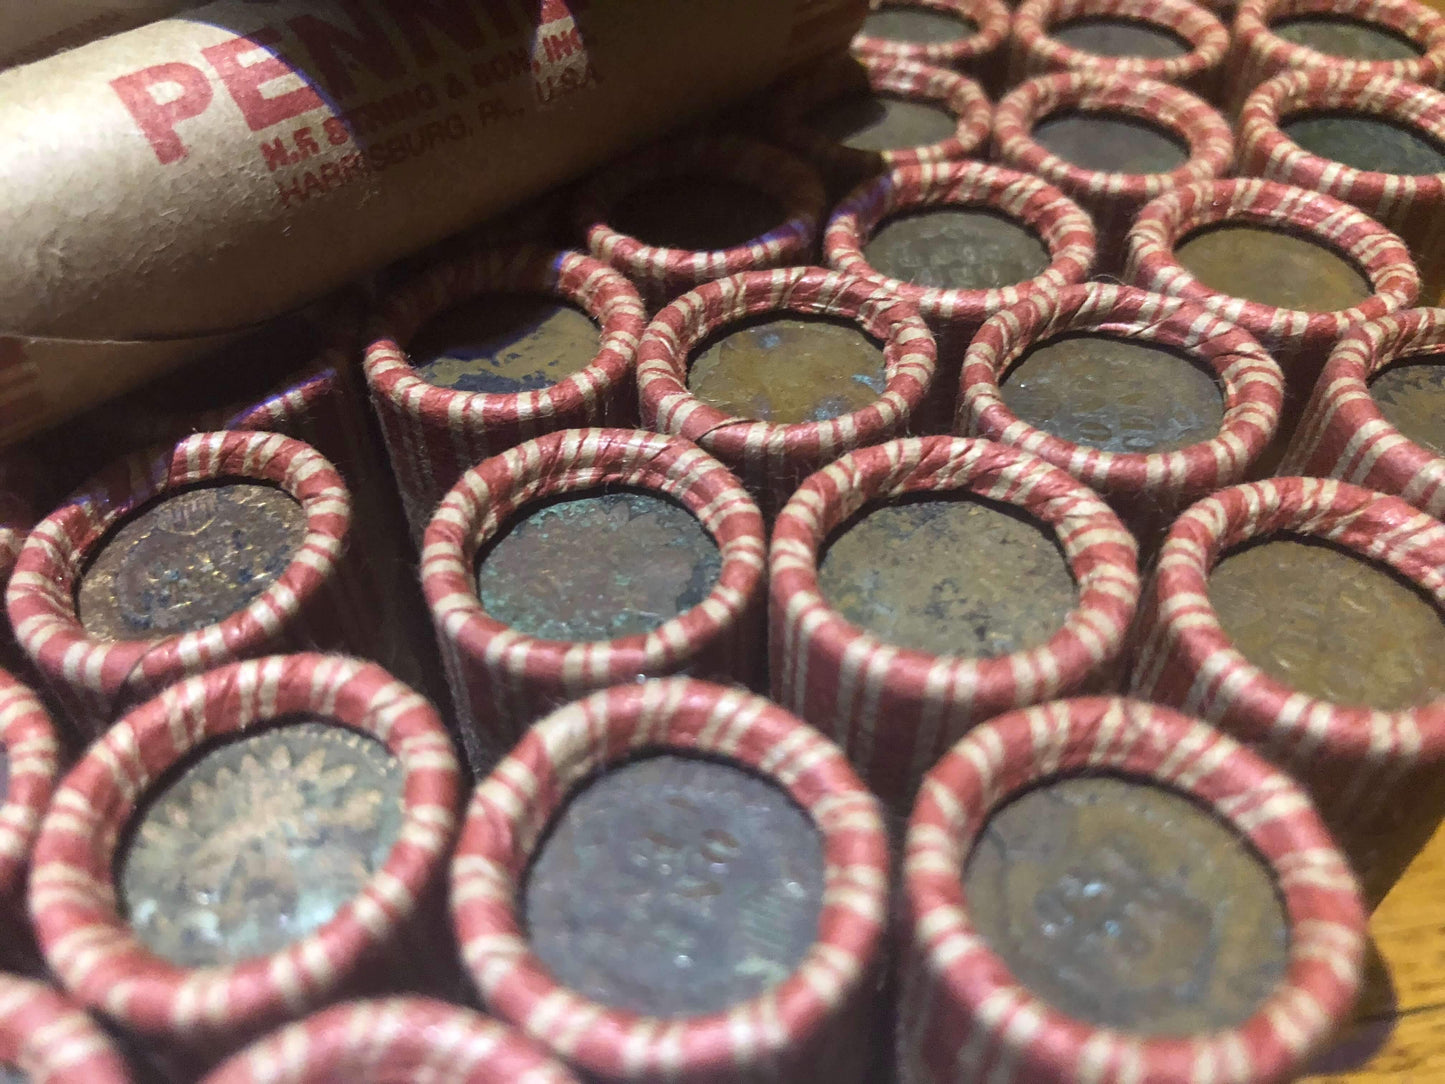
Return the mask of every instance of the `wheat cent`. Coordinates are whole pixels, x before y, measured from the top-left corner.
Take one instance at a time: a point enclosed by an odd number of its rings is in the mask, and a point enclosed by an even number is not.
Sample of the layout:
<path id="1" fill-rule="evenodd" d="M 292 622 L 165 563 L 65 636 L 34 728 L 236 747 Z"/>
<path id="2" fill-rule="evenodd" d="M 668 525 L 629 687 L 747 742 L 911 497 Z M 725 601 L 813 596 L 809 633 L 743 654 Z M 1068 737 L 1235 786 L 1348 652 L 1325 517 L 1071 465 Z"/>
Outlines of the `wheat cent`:
<path id="1" fill-rule="evenodd" d="M 808 114 L 804 122 L 816 132 L 838 144 L 861 151 L 874 152 L 923 146 L 939 142 L 955 135 L 958 121 L 942 106 L 907 99 L 899 96 L 864 92 L 842 96 L 819 107 Z"/>
<path id="2" fill-rule="evenodd" d="M 323 926 L 361 892 L 386 859 L 401 830 L 404 769 L 386 747 L 368 735 L 309 716 L 206 748 L 143 806 L 120 856 L 117 878 L 126 918 L 142 944 L 169 962 L 188 969 L 220 966 L 277 952 Z"/>
<path id="3" fill-rule="evenodd" d="M 1119 112 L 1073 109 L 1064 109 L 1051 114 L 1036 123 L 1029 135 L 1035 142 L 1051 153 L 1082 169 L 1133 174 L 1154 174 L 1171 172 L 1187 163 L 1189 152 L 1186 142 L 1165 129 L 1135 116 Z"/>
<path id="4" fill-rule="evenodd" d="M 937 207 L 894 216 L 883 222 L 863 248 L 864 260 L 876 271 L 891 278 L 928 288 L 979 290 L 997 288 L 1028 281 L 1048 269 L 1050 255 L 1039 235 L 1008 215 L 984 208 Z"/>
<path id="5" fill-rule="evenodd" d="M 281 576 L 305 538 L 307 515 L 299 502 L 275 486 L 249 482 L 225 482 L 170 492 L 122 520 L 82 575 L 77 595 L 78 616 L 88 636 L 110 640 L 146 639 L 183 633 L 213 625 L 252 602 Z"/>
<path id="6" fill-rule="evenodd" d="M 870 12 L 864 22 L 861 33 L 889 40 L 913 44 L 943 44 L 971 36 L 977 32 L 977 25 L 959 14 L 920 7 L 902 7 L 886 6 Z"/>
<path id="7" fill-rule="evenodd" d="M 990 816 L 967 860 L 963 877 L 968 915 L 976 929 L 1022 985 L 1055 1008 L 1086 1023 L 1143 1034 L 1185 1036 L 1235 1027 L 1251 1016 L 1284 979 L 1288 956 L 1288 927 L 1271 872 L 1248 843 L 1217 816 L 1178 793 L 1147 782 L 1101 775 L 1058 779 L 1023 793 Z"/>
<path id="8" fill-rule="evenodd" d="M 407 352 L 418 376 L 429 384 L 471 393 L 517 394 L 549 387 L 589 366 L 600 349 L 600 330 L 580 308 L 543 295 L 488 294 L 448 309 L 422 327 Z"/>
<path id="9" fill-rule="evenodd" d="M 1341 15 L 1314 14 L 1287 17 L 1270 23 L 1270 32 L 1284 41 L 1333 56 L 1358 61 L 1388 61 L 1414 59 L 1424 54 L 1423 48 L 1405 36 L 1386 27 Z"/>
<path id="10" fill-rule="evenodd" d="M 834 533 L 823 554 L 818 571 L 819 590 L 830 606 L 847 620 L 891 645 L 935 654 L 970 657 L 999 656 L 1042 645 L 1059 630 L 1077 601 L 1077 586 L 1051 528 L 1019 509 L 965 493 L 874 502 Z"/>
<path id="11" fill-rule="evenodd" d="M 1369 393 L 1385 419 L 1411 441 L 1429 449 L 1438 455 L 1445 456 L 1445 363 L 1445 357 L 1438 355 L 1423 355 L 1416 357 L 1406 357 L 1384 369 L 1369 381 Z"/>
<path id="12" fill-rule="evenodd" d="M 1445 172 L 1445 148 L 1421 129 L 1364 113 L 1343 110 L 1329 111 L 1321 110 L 1293 115 L 1279 123 L 1280 130 L 1289 139 L 1310 154 L 1360 170 L 1402 175 L 1429 175 Z"/>
<path id="13" fill-rule="evenodd" d="M 1049 29 L 1049 36 L 1054 40 L 1086 53 L 1106 57 L 1123 57 L 1149 59 L 1170 59 L 1188 54 L 1191 47 L 1187 40 L 1163 27 L 1142 20 L 1107 16 L 1087 16 L 1070 20 Z"/>
<path id="14" fill-rule="evenodd" d="M 1208 596 L 1224 632 L 1232 644 L 1249 662 L 1291 689 L 1337 704 L 1399 710 L 1415 707 L 1445 695 L 1445 621 L 1425 594 L 1383 565 L 1321 540 L 1303 537 L 1275 536 L 1226 554 L 1208 578 Z"/>
<path id="15" fill-rule="evenodd" d="M 610 227 L 647 245 L 694 251 L 715 251 L 744 245 L 783 227 L 788 216 L 781 202 L 758 188 L 722 178 L 667 176 L 643 183 L 629 190 L 611 209 L 608 215 Z"/>
<path id="16" fill-rule="evenodd" d="M 612 1008 L 671 1018 L 718 1012 L 774 987 L 793 972 L 816 939 L 824 877 L 822 839 L 810 819 L 776 784 L 724 762 L 662 753 L 608 769 L 570 797 L 553 822 L 526 875 L 523 891 L 524 919 L 531 947 L 561 985 Z"/>
<path id="17" fill-rule="evenodd" d="M 1356 265 L 1341 253 L 1318 241 L 1286 231 L 1259 226 L 1226 224 L 1191 233 L 1174 247 L 1177 261 L 1205 286 L 1220 293 L 1286 309 L 1313 312 L 1330 312 L 1351 308 L 1373 295 L 1372 286 Z"/>

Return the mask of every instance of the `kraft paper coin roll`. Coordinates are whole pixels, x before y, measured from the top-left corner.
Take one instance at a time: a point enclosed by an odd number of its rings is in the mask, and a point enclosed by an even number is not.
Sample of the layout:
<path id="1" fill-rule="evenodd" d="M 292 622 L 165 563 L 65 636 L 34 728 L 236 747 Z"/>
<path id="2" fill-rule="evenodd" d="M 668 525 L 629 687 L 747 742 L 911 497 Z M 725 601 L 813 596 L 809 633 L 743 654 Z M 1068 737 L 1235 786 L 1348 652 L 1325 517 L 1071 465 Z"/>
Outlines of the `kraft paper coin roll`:
<path id="1" fill-rule="evenodd" d="M 130 1084 L 133 1078 L 129 1068 L 108 1037 L 83 1009 L 48 985 L 14 975 L 0 974 L 0 1071 L 18 1075 L 18 1079 L 60 1084 Z"/>
<path id="2" fill-rule="evenodd" d="M 1445 526 L 1396 498 L 1333 480 L 1286 477 L 1226 489 L 1193 505 L 1171 528 L 1144 604 L 1131 687 L 1137 694 L 1199 716 L 1267 755 L 1303 784 L 1357 871 L 1372 902 L 1380 899 L 1440 820 L 1445 798 L 1438 781 L 1445 743 L 1445 681 L 1437 673 L 1440 614 L 1445 607 Z"/>
<path id="3" fill-rule="evenodd" d="M 520 202 L 688 119 L 762 88 L 791 66 L 844 49 L 867 9 L 862 0 L 706 0 L 683 8 L 666 0 L 551 0 L 529 7 L 469 0 L 422 8 L 389 0 L 218 2 L 0 74 L 0 140 L 16 149 L 0 189 L 0 227 L 15 247 L 0 262 L 0 361 L 16 388 L 0 415 L 0 439 L 7 442 L 116 393 L 205 349 L 190 340 L 244 329 Z"/>
<path id="4" fill-rule="evenodd" d="M 128 714 L 98 740 L 62 782 L 37 844 L 29 907 L 49 966 L 71 996 L 194 1069 L 214 1062 L 261 1032 L 359 990 L 416 988 L 450 963 L 436 948 L 440 884 L 460 798 L 460 773 L 440 718 L 428 702 L 375 665 L 346 657 L 298 654 L 233 663 L 180 682 Z"/>
<path id="5" fill-rule="evenodd" d="M 853 53 L 954 69 L 974 77 L 995 93 L 1000 89 L 1005 75 L 1006 49 L 1012 18 L 1009 7 L 1000 0 L 896 0 L 876 4 L 850 45 Z"/>
<path id="6" fill-rule="evenodd" d="M 535 726 L 473 796 L 452 868 L 452 915 L 467 964 L 489 1009 L 565 1058 L 590 1079 L 614 1081 L 863 1080 L 871 998 L 887 907 L 889 854 L 880 809 L 836 747 L 780 707 L 745 692 L 685 678 L 614 687 L 560 710 Z M 568 937 L 538 894 L 538 880 L 562 882 L 568 873 L 586 878 L 570 901 L 581 910 L 614 908 L 614 924 Z M 660 951 L 644 936 L 623 961 L 605 960 L 601 979 L 559 979 L 558 941 L 574 944 L 581 966 L 606 955 L 621 921 L 644 925 L 662 941 Z M 554 866 L 548 826 L 577 840 L 578 865 Z M 615 830 L 583 840 L 598 808 Z M 682 977 L 670 943 L 679 943 L 696 966 Z M 610 855 L 630 856 L 623 867 L 607 862 Z M 754 966 L 739 971 L 745 953 Z M 750 915 L 738 914 L 745 895 Z M 686 789 L 703 780 L 710 790 Z"/>
<path id="7" fill-rule="evenodd" d="M 1167 708 L 1119 698 L 1081 698 L 1006 714 L 981 725 L 950 750 L 925 780 L 909 824 L 904 872 L 907 938 L 899 1046 L 902 1078 L 925 1084 L 980 1080 L 1076 1083 L 1092 1080 L 1271 1082 L 1296 1078 L 1346 1019 L 1360 981 L 1367 929 L 1358 887 L 1307 797 L 1293 781 L 1228 736 Z M 1131 994 L 1149 1016 L 1180 1000 L 1179 988 L 1211 983 L 1210 996 L 1234 994 L 1188 960 L 1232 949 L 1252 992 L 1265 995 L 1247 1016 L 1230 1025 L 1154 1035 L 1091 1020 L 1056 1004 L 1059 978 L 1044 973 L 1033 985 L 1015 972 L 1029 966 L 1074 935 L 1073 915 L 1044 932 L 1045 915 L 1080 912 L 1078 936 L 1097 936 L 1098 953 L 1080 960 L 1075 982 L 1093 982 L 1087 1012 L 1112 1015 Z M 1010 806 L 1093 781 L 1110 784 L 1109 795 L 1151 805 L 1170 798 L 1182 811 L 1166 828 L 1152 823 L 1148 840 L 1135 821 L 1123 819 L 1114 831 L 1084 819 L 1106 817 L 1104 808 L 1077 809 L 1070 825 L 1062 797 L 1053 802 L 1055 847 L 1071 827 L 1076 837 L 1065 854 L 1019 855 L 1016 865 L 1064 866 L 1064 878 L 1010 876 L 1006 855 L 997 876 L 977 876 L 979 862 L 994 855 L 982 830 L 1015 812 Z M 1227 847 L 1237 852 L 1283 921 L 1273 946 L 1249 941 L 1231 925 L 1245 916 L 1246 895 L 1223 878 L 1180 885 L 1180 852 L 1213 857 Z M 1069 876 L 1092 870 L 1106 899 L 1085 914 Z M 1228 842 L 1171 837 L 1167 827 L 1190 827 L 1186 815 Z M 1168 958 L 1191 982 L 1161 981 L 1150 965 Z M 1285 958 L 1272 976 L 1253 962 L 1270 950 Z M 1021 944 L 1015 925 L 1036 931 L 1033 944 Z M 1169 846 L 1173 858 L 1150 855 L 1149 847 Z M 987 927 L 1009 924 L 1002 943 Z M 1176 936 L 1148 926 L 1151 917 Z M 1013 906 L 1000 922 L 992 912 Z"/>
<path id="8" fill-rule="evenodd" d="M 1138 596 L 1135 542 L 1103 500 L 1077 480 L 1027 452 L 985 440 L 932 437 L 896 441 L 850 453 L 811 476 L 787 504 L 774 526 L 769 557 L 771 683 L 773 698 L 840 743 L 871 789 L 896 810 L 907 810 L 922 774 L 971 726 L 1004 710 L 1111 684 Z M 839 611 L 840 604 L 876 625 L 891 615 L 870 609 L 867 587 L 842 578 L 830 599 L 819 582 L 850 532 L 834 535 L 859 511 L 919 508 L 931 496 L 941 517 L 951 508 L 962 517 L 1004 515 L 977 500 L 983 498 L 1024 514 L 1038 528 L 1041 557 L 1065 568 L 998 565 L 965 577 L 970 585 L 938 599 L 944 610 L 967 617 L 966 626 L 985 625 L 1008 603 L 1000 594 L 1026 600 L 1041 593 L 1043 572 L 1063 581 L 1058 614 L 1044 612 L 1020 647 L 984 655 L 948 654 L 900 645 L 860 626 Z M 877 553 L 904 550 L 916 538 L 915 556 L 942 550 L 953 561 L 970 553 L 967 518 L 934 535 L 918 527 L 885 533 L 884 547 L 856 558 L 860 568 L 878 567 Z M 1006 557 L 1024 544 L 1017 532 L 1000 548 L 999 529 L 975 543 L 986 556 Z M 872 605 L 897 612 L 908 602 L 881 598 Z M 1013 591 L 1001 572 L 1013 572 L 1020 594 Z M 909 571 L 899 578 L 918 583 L 926 577 Z"/>
<path id="9" fill-rule="evenodd" d="M 172 14 L 188 7 L 199 6 L 197 0 L 58 0 L 38 8 L 21 0 L 12 0 L 0 7 L 0 68 L 27 63 Z"/>

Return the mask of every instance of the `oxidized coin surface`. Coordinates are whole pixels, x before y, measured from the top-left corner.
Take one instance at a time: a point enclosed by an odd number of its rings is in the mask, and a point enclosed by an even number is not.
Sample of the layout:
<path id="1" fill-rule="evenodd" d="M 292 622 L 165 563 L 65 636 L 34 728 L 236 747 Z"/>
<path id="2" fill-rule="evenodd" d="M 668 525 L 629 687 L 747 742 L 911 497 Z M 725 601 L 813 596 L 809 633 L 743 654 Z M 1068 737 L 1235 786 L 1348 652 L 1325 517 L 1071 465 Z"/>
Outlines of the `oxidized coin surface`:
<path id="1" fill-rule="evenodd" d="M 873 269 L 886 276 L 923 287 L 966 289 L 991 289 L 1027 281 L 1043 272 L 1050 264 L 1049 252 L 1038 235 L 1021 223 L 998 212 L 979 208 L 940 207 L 893 216 L 883 222 L 863 248 L 864 258 Z"/>
<path id="2" fill-rule="evenodd" d="M 77 593 L 78 616 L 87 634 L 100 639 L 122 640 L 145 639 L 188 632 L 213 624 L 251 603 L 284 572 L 306 534 L 306 514 L 300 503 L 279 488 L 259 483 L 235 482 L 193 487 L 170 494 L 122 520 L 83 575 Z"/>
<path id="3" fill-rule="evenodd" d="M 1060 629 L 1077 600 L 1076 584 L 1051 529 L 1018 510 L 970 495 L 912 498 L 865 506 L 863 514 L 832 537 L 820 562 L 818 581 L 823 598 L 845 619 L 891 645 L 932 653 L 967 657 L 998 656 L 1041 645 Z"/>
<path id="4" fill-rule="evenodd" d="M 1080 334 L 1056 337 L 1031 350 L 1007 372 L 999 388 L 1003 401 L 1018 418 L 1063 439 L 1115 453 L 1148 453 L 1174 450 L 1216 437 L 1223 419 L 1223 393 L 1212 370 L 1183 352 L 1150 343 L 1094 334 Z"/>
<path id="5" fill-rule="evenodd" d="M 1068 109 L 1050 114 L 1037 123 L 1030 133 L 1032 139 L 1049 152 L 1082 169 L 1145 175 L 1170 172 L 1187 163 L 1189 150 L 1182 140 L 1160 127 L 1128 114 L 1104 111 Z"/>
<path id="6" fill-rule="evenodd" d="M 644 634 L 698 604 L 709 594 L 721 573 L 721 556 L 716 543 L 687 507 L 659 495 L 627 490 L 576 495 L 521 511 L 508 530 L 478 556 L 477 590 L 482 607 L 492 618 L 525 635 L 560 641 L 600 641 Z"/>
<path id="7" fill-rule="evenodd" d="M 834 142 L 857 150 L 874 152 L 927 145 L 952 137 L 956 133 L 958 121 L 945 109 L 939 106 L 884 94 L 863 93 L 840 97 L 815 109 L 805 119 L 809 127 Z"/>
<path id="8" fill-rule="evenodd" d="M 1293 115 L 1278 125 L 1284 135 L 1308 153 L 1361 170 L 1403 175 L 1426 175 L 1445 172 L 1445 149 L 1423 130 L 1364 113 L 1341 111 L 1315 111 Z"/>
<path id="9" fill-rule="evenodd" d="M 616 203 L 609 216 L 612 228 L 647 245 L 695 251 L 712 251 L 743 245 L 782 227 L 788 217 L 780 201 L 757 188 L 728 180 L 689 176 L 661 178 L 635 187 Z"/>
<path id="10" fill-rule="evenodd" d="M 832 419 L 874 403 L 886 390 L 886 369 L 882 348 L 850 323 L 782 316 L 731 331 L 703 345 L 689 366 L 687 385 L 695 396 L 729 415 L 777 424 L 791 424 Z"/>
<path id="11" fill-rule="evenodd" d="M 1407 37 L 1396 33 L 1384 26 L 1365 22 L 1338 15 L 1315 14 L 1289 17 L 1270 23 L 1270 31 L 1283 40 L 1335 56 L 1364 61 L 1385 61 L 1411 59 L 1423 55 L 1423 49 Z"/>
<path id="12" fill-rule="evenodd" d="M 573 795 L 557 816 L 526 877 L 523 893 L 525 923 L 531 947 L 562 985 L 610 1007 L 670 1018 L 717 1012 L 761 993 L 791 975 L 816 939 L 823 887 L 823 842 L 812 822 L 781 788 L 746 771 L 715 761 L 662 753 L 610 769 Z"/>
<path id="13" fill-rule="evenodd" d="M 1319 540 L 1276 536 L 1225 555 L 1208 579 L 1208 595 L 1226 636 L 1251 663 L 1292 689 L 1337 704 L 1399 710 L 1417 706 L 1445 695 L 1445 620 L 1425 595 L 1384 566 Z"/>
<path id="14" fill-rule="evenodd" d="M 1328 312 L 1348 309 L 1370 297 L 1373 291 L 1367 279 L 1349 259 L 1324 244 L 1280 230 L 1244 225 L 1226 225 L 1193 232 L 1175 246 L 1175 259 L 1206 286 L 1227 295 L 1287 309 L 1314 312 Z"/>
<path id="15" fill-rule="evenodd" d="M 1071 20 L 1049 29 L 1050 37 L 1073 48 L 1098 56 L 1155 59 L 1169 59 L 1187 54 L 1191 47 L 1187 41 L 1163 27 L 1142 20 L 1101 16 L 1090 16 Z"/>
<path id="16" fill-rule="evenodd" d="M 1369 393 L 1384 418 L 1408 439 L 1445 457 L 1445 358 L 1440 355 L 1421 355 L 1392 364 L 1369 381 Z"/>
<path id="17" fill-rule="evenodd" d="M 937 44 L 946 43 L 971 36 L 977 32 L 976 24 L 960 15 L 931 9 L 887 6 L 870 12 L 864 22 L 861 33 L 890 40 L 915 44 Z"/>
<path id="18" fill-rule="evenodd" d="M 490 294 L 451 308 L 423 326 L 407 352 L 419 378 L 432 385 L 474 393 L 514 394 L 546 388 L 588 367 L 600 349 L 600 330 L 584 312 L 574 306 L 542 295 Z"/>
<path id="19" fill-rule="evenodd" d="M 1046 783 L 1011 801 L 989 818 L 966 863 L 964 881 L 967 911 L 976 928 L 1023 986 L 1058 1010 L 1091 1024 L 1151 1035 L 1189 1035 L 1237 1026 L 1253 1014 L 1284 978 L 1288 953 L 1288 928 L 1272 874 L 1245 839 L 1205 808 L 1164 787 L 1108 776 L 1082 776 Z"/>
<path id="20" fill-rule="evenodd" d="M 205 752 L 145 807 L 118 865 L 119 888 L 128 921 L 143 945 L 177 966 L 196 968 L 218 966 L 279 951 L 327 923 L 344 904 L 358 896 L 386 859 L 401 829 L 404 770 L 383 743 L 356 731 L 310 718 L 225 742 Z"/>

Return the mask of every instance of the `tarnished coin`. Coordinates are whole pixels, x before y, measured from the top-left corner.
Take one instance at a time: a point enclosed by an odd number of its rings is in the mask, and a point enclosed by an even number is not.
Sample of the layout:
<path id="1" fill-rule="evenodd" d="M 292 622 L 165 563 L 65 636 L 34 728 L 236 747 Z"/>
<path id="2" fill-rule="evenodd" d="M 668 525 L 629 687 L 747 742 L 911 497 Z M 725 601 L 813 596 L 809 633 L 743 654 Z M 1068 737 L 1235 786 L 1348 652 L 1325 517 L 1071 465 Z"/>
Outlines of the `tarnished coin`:
<path id="1" fill-rule="evenodd" d="M 860 517 L 843 526 L 830 540 L 820 562 L 818 580 L 822 595 L 842 617 L 889 644 L 937 654 L 971 657 L 1003 655 L 1041 645 L 1059 629 L 1078 599 L 1075 581 L 1051 529 L 1018 509 L 966 494 L 906 498 L 867 505 Z"/>
<path id="2" fill-rule="evenodd" d="M 609 215 L 611 228 L 649 245 L 695 251 L 712 251 L 744 245 L 779 229 L 788 218 L 782 203 L 764 191 L 729 180 L 699 177 L 667 177 L 637 186 L 619 200 Z"/>
<path id="3" fill-rule="evenodd" d="M 730 415 L 778 424 L 829 420 L 871 404 L 885 392 L 886 368 L 882 348 L 850 323 L 803 317 L 770 317 L 753 325 L 731 330 L 705 344 L 689 364 L 687 387 L 700 399 Z"/>
<path id="4" fill-rule="evenodd" d="M 1088 16 L 1069 20 L 1049 29 L 1049 37 L 1075 49 L 1098 56 L 1152 59 L 1168 59 L 1185 55 L 1192 49 L 1187 40 L 1159 25 L 1141 20 L 1106 16 Z"/>
<path id="5" fill-rule="evenodd" d="M 554 976 L 568 988 L 613 1008 L 670 1018 L 716 1012 L 759 994 L 789 976 L 816 939 L 823 887 L 822 841 L 814 825 L 782 789 L 741 769 L 717 762 L 664 753 L 610 769 L 573 796 L 556 818 L 526 877 L 523 900 L 529 944 Z"/>
<path id="6" fill-rule="evenodd" d="M 549 387 L 587 367 L 600 349 L 600 330 L 581 309 L 546 296 L 518 294 L 490 294 L 453 307 L 423 326 L 408 351 L 420 378 L 436 386 L 476 393 L 515 394 Z"/>
<path id="7" fill-rule="evenodd" d="M 1423 55 L 1424 50 L 1416 43 L 1384 26 L 1333 14 L 1312 14 L 1287 17 L 1270 23 L 1270 32 L 1285 41 L 1331 55 L 1360 61 L 1386 61 L 1412 59 Z"/>
<path id="8" fill-rule="evenodd" d="M 1030 351 L 1006 373 L 999 389 L 1004 402 L 1019 419 L 1069 441 L 1116 453 L 1152 453 L 1178 449 L 1217 436 L 1223 417 L 1223 393 L 1213 371 L 1184 352 L 1155 344 L 1096 334 L 1075 334 L 1053 338 Z"/>
<path id="9" fill-rule="evenodd" d="M 885 6 L 869 13 L 864 22 L 861 33 L 894 41 L 915 44 L 942 44 L 971 36 L 978 31 L 975 23 L 955 13 L 916 7 L 889 7 Z"/>
<path id="10" fill-rule="evenodd" d="M 1209 811 L 1162 787 L 1109 776 L 1086 776 L 1057 780 L 1022 794 L 990 817 L 968 859 L 964 879 L 967 912 L 975 926 L 1021 984 L 1055 1008 L 1088 1023 L 1142 1034 L 1184 1036 L 1233 1027 L 1245 1021 L 1280 984 L 1287 967 L 1288 927 L 1271 873 L 1248 843 Z"/>
<path id="11" fill-rule="evenodd" d="M 815 109 L 804 119 L 810 128 L 836 143 L 861 151 L 877 152 L 928 145 L 951 137 L 956 133 L 958 121 L 941 106 L 885 94 L 859 93 L 840 97 Z"/>
<path id="12" fill-rule="evenodd" d="M 1290 310 L 1329 312 L 1347 309 L 1372 296 L 1372 287 L 1358 268 L 1345 255 L 1313 239 L 1261 226 L 1226 224 L 1193 232 L 1175 246 L 1175 259 L 1206 286 L 1224 294 Z"/>
<path id="13" fill-rule="evenodd" d="M 1144 175 L 1171 172 L 1188 162 L 1188 146 L 1174 134 L 1141 118 L 1118 112 L 1069 109 L 1052 113 L 1035 125 L 1030 134 L 1032 139 L 1046 150 L 1082 169 Z"/>
<path id="14" fill-rule="evenodd" d="M 145 639 L 182 633 L 212 625 L 252 602 L 283 573 L 306 535 L 306 515 L 300 503 L 278 488 L 261 483 L 235 482 L 193 487 L 169 494 L 126 518 L 105 542 L 83 575 L 77 594 L 78 617 L 90 637 L 115 640 Z"/>
<path id="15" fill-rule="evenodd" d="M 939 207 L 894 216 L 884 221 L 863 248 L 864 258 L 873 269 L 891 278 L 929 288 L 992 289 L 1024 282 L 1045 271 L 1050 261 L 1048 250 L 1035 232 L 1008 216 L 983 208 Z"/>
<path id="16" fill-rule="evenodd" d="M 1370 395 L 1383 416 L 1408 439 L 1445 457 L 1445 355 L 1423 355 L 1411 358 L 1407 357 L 1383 370 L 1368 382 Z"/>
<path id="17" fill-rule="evenodd" d="M 404 771 L 385 745 L 361 733 L 314 719 L 304 719 L 210 747 L 144 807 L 117 867 L 124 914 L 143 945 L 177 966 L 197 968 L 223 965 L 279 951 L 327 923 L 343 905 L 357 896 L 384 862 L 401 830 Z"/>
<path id="18" fill-rule="evenodd" d="M 1318 539 L 1277 536 L 1227 554 L 1209 576 L 1208 595 L 1227 638 L 1251 663 L 1291 688 L 1332 703 L 1398 710 L 1417 706 L 1445 695 L 1445 621 L 1425 595 L 1385 566 Z"/>
<path id="19" fill-rule="evenodd" d="M 1364 113 L 1341 110 L 1337 111 L 1315 111 L 1292 115 L 1278 125 L 1284 135 L 1308 153 L 1361 170 L 1403 175 L 1427 175 L 1445 172 L 1445 149 L 1423 130 Z"/>
<path id="20" fill-rule="evenodd" d="M 703 601 L 721 575 L 721 556 L 716 543 L 688 508 L 660 495 L 626 490 L 574 495 L 522 511 L 507 530 L 478 555 L 477 587 L 482 608 L 494 619 L 524 634 L 559 641 L 598 641 L 643 634 Z"/>

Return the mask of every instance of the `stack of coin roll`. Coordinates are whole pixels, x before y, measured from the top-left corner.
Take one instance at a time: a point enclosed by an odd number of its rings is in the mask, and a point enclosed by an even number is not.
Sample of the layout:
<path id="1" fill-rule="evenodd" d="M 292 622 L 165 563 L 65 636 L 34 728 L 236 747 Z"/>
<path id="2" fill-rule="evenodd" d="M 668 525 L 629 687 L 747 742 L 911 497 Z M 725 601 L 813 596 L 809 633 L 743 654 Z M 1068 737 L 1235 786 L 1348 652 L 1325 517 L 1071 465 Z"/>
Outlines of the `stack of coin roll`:
<path id="1" fill-rule="evenodd" d="M 13 975 L 0 974 L 0 1074 L 15 1079 L 53 1084 L 131 1084 L 133 1074 L 116 1047 L 85 1011 L 49 985 Z"/>
<path id="2" fill-rule="evenodd" d="M 1001 87 L 1005 74 L 1006 48 L 1011 26 L 1011 13 L 1002 0 L 886 0 L 875 5 L 851 44 L 853 53 L 952 69 L 968 74 L 993 91 Z"/>

